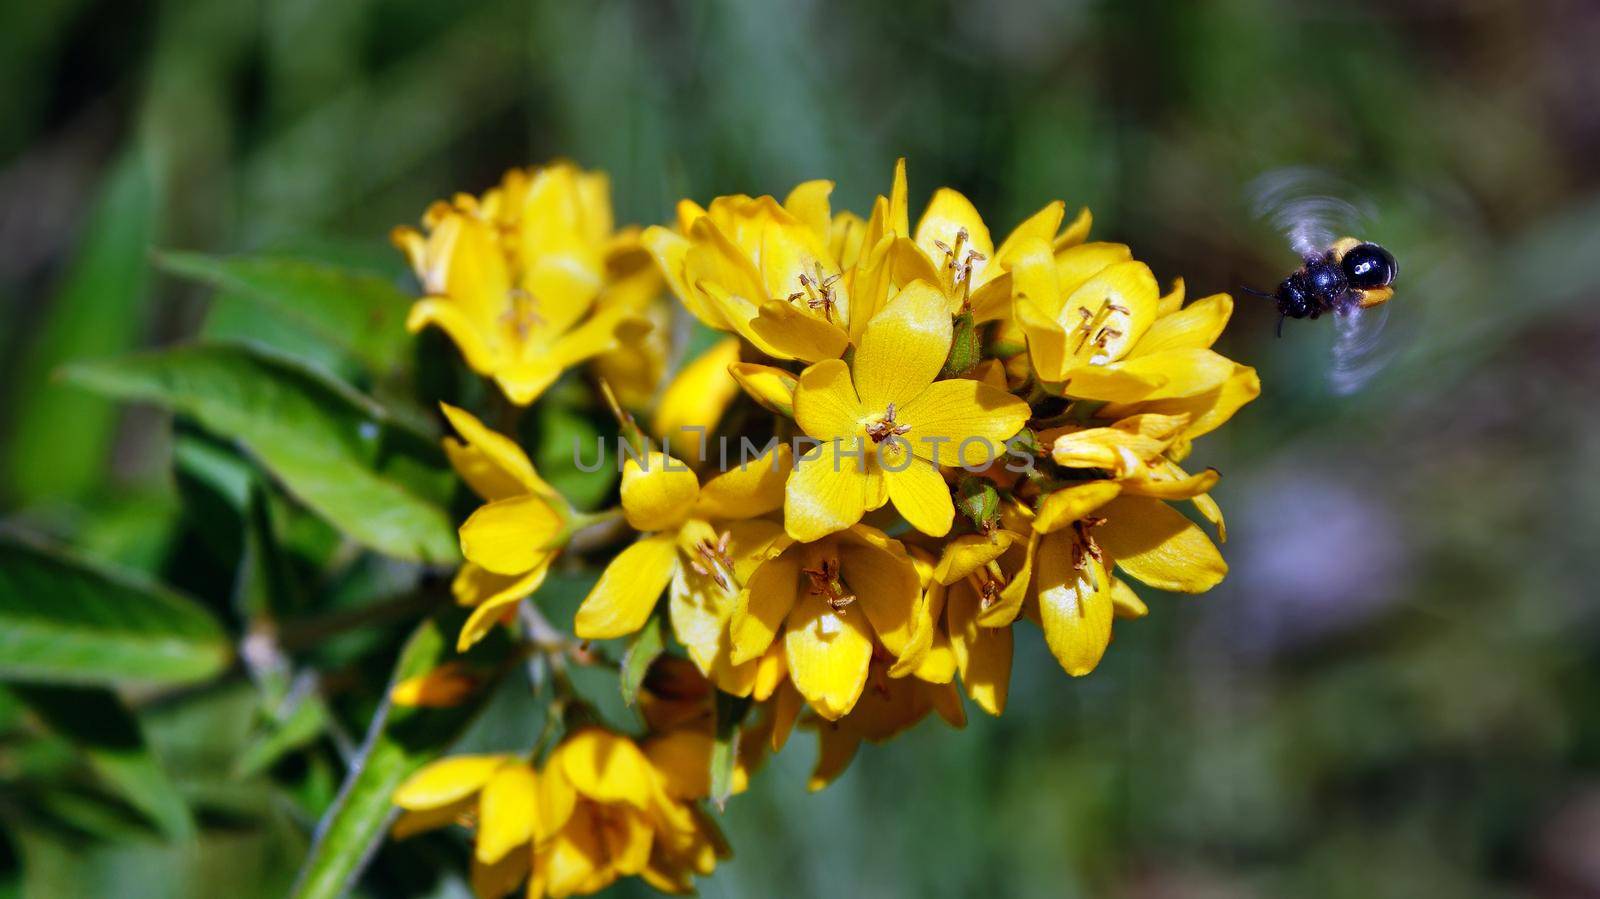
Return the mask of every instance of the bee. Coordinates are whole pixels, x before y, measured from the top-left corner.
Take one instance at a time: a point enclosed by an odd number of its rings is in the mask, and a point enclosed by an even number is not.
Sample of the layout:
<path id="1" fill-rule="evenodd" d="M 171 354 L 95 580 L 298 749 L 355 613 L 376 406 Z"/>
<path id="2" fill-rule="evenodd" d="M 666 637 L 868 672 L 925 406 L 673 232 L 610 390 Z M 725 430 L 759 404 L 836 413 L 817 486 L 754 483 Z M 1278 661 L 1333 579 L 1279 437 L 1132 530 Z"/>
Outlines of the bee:
<path id="1" fill-rule="evenodd" d="M 1279 313 L 1278 333 L 1281 338 L 1284 319 L 1315 319 L 1330 313 L 1334 323 L 1328 383 L 1340 396 L 1356 392 L 1395 356 L 1397 343 L 1384 337 L 1399 269 L 1393 253 L 1377 243 L 1341 235 L 1368 233 L 1376 212 L 1369 202 L 1352 203 L 1342 197 L 1356 195 L 1350 185 L 1310 168 L 1289 168 L 1272 171 L 1254 180 L 1248 188 L 1253 214 L 1284 236 L 1301 261 L 1301 267 L 1282 280 L 1272 293 L 1244 287 L 1244 291 L 1273 301 Z"/>
<path id="2" fill-rule="evenodd" d="M 1326 313 L 1346 315 L 1378 306 L 1389 301 L 1394 295 L 1393 285 L 1398 273 L 1397 261 L 1388 250 L 1375 243 L 1344 236 L 1319 253 L 1307 254 L 1302 267 L 1284 279 L 1273 293 L 1251 292 L 1274 300 L 1280 313 L 1280 332 L 1283 318 L 1315 319 Z"/>

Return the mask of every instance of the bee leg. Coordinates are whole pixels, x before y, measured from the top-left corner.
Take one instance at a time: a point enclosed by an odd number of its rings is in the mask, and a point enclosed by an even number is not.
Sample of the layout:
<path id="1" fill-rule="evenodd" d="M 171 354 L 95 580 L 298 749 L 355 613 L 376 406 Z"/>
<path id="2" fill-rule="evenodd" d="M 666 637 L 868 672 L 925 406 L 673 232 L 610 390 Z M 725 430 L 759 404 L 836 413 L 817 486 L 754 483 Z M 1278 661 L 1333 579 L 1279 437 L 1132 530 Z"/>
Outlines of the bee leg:
<path id="1" fill-rule="evenodd" d="M 1277 324 L 1276 333 L 1277 338 L 1281 339 L 1284 321 L 1287 316 L 1280 313 L 1279 323 Z"/>

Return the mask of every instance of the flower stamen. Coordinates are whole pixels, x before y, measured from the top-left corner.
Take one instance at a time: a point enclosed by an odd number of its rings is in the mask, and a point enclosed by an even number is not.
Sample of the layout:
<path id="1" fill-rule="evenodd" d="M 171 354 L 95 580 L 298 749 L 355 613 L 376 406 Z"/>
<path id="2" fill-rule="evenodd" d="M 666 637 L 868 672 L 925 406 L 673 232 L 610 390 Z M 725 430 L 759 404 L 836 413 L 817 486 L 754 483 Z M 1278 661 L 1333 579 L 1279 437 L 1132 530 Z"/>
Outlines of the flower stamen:
<path id="1" fill-rule="evenodd" d="M 809 594 L 821 596 L 835 612 L 840 612 L 855 601 L 855 595 L 849 592 L 840 578 L 840 567 L 837 559 L 824 559 L 817 568 L 807 568 L 801 570 L 810 580 Z"/>
<path id="2" fill-rule="evenodd" d="M 509 290 L 507 309 L 500 315 L 500 321 L 521 340 L 526 340 L 532 330 L 544 325 L 545 321 L 539 311 L 539 302 L 535 296 L 524 288 L 517 287 Z"/>
<path id="3" fill-rule="evenodd" d="M 966 228 L 959 228 L 953 246 L 937 239 L 932 242 L 945 256 L 942 267 L 949 274 L 951 292 L 960 291 L 964 308 L 970 296 L 973 265 L 977 262 L 986 260 L 987 256 L 969 248 L 963 256 L 969 236 Z"/>
<path id="4" fill-rule="evenodd" d="M 842 277 L 842 273 L 825 276 L 820 262 L 812 261 L 812 272 L 799 274 L 798 280 L 802 289 L 790 294 L 787 299 L 792 303 L 804 300 L 808 308 L 822 311 L 824 319 L 831 322 L 837 308 L 834 286 Z"/>
<path id="5" fill-rule="evenodd" d="M 717 585 L 725 590 L 730 590 L 733 562 L 729 553 L 729 544 L 732 531 L 724 531 L 715 543 L 708 539 L 703 539 L 696 544 L 696 551 L 700 558 L 690 562 L 691 569 L 700 574 L 711 578 Z"/>
<path id="6" fill-rule="evenodd" d="M 895 421 L 895 405 L 891 403 L 887 406 L 884 416 L 866 427 L 866 434 L 876 443 L 880 443 L 892 436 L 900 436 L 910 431 L 912 427 L 908 424 L 897 425 Z"/>

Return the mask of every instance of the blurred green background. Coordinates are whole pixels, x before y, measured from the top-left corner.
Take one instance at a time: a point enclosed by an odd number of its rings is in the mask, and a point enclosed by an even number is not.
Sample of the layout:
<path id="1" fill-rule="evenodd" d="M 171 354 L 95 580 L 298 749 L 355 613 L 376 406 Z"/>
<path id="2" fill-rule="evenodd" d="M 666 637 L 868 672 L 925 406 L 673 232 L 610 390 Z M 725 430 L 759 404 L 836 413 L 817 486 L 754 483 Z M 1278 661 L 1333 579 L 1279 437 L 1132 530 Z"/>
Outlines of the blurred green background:
<path id="1" fill-rule="evenodd" d="M 1120 624 L 1108 660 L 1088 679 L 1066 679 L 1033 631 L 1019 645 L 1010 710 L 953 734 L 935 723 L 861 755 L 844 779 L 817 796 L 802 790 L 813 750 L 803 734 L 724 816 L 737 857 L 700 885 L 704 895 L 1363 896 L 1600 895 L 1600 488 L 1587 465 L 1600 457 L 1600 66 L 1600 8 L 1583 0 L 1119 3 L 508 2 L 39 0 L 0 8 L 0 505 L 5 518 L 207 597 L 229 589 L 234 572 L 201 570 L 180 513 L 200 501 L 172 462 L 168 421 L 50 380 L 61 363 L 206 335 L 244 336 L 331 361 L 313 336 L 155 270 L 153 249 L 303 252 L 404 273 L 385 236 L 440 195 L 488 187 L 505 168 L 562 156 L 611 172 L 620 222 L 665 220 L 676 197 L 785 191 L 807 177 L 837 179 L 835 204 L 865 211 L 901 154 L 909 158 L 913 215 L 937 185 L 965 190 L 999 233 L 1053 197 L 1094 208 L 1096 237 L 1130 243 L 1163 280 L 1182 274 L 1194 296 L 1274 283 L 1295 264 L 1285 242 L 1249 214 L 1245 184 L 1284 165 L 1310 165 L 1353 183 L 1377 211 L 1370 234 L 1399 256 L 1402 279 L 1389 334 L 1396 359 L 1359 395 L 1335 398 L 1323 380 L 1332 328 L 1293 322 L 1278 341 L 1269 304 L 1242 298 L 1221 350 L 1262 370 L 1263 397 L 1200 446 L 1195 461 L 1222 469 L 1231 577 L 1204 598 L 1152 597 L 1150 618 Z M 73 783 L 71 750 L 35 742 L 14 697 L 0 704 L 0 809 L 6 890 L 28 895 L 277 896 L 288 886 L 362 718 L 330 724 L 324 752 L 241 777 L 235 762 L 258 727 L 255 694 L 241 674 L 204 689 L 127 700 L 155 753 L 195 812 L 200 830 L 167 842 L 47 783 Z M 386 847 L 361 885 L 368 895 L 461 895 L 460 843 L 443 836 Z M 510 699 L 495 725 L 512 735 L 537 730 Z"/>

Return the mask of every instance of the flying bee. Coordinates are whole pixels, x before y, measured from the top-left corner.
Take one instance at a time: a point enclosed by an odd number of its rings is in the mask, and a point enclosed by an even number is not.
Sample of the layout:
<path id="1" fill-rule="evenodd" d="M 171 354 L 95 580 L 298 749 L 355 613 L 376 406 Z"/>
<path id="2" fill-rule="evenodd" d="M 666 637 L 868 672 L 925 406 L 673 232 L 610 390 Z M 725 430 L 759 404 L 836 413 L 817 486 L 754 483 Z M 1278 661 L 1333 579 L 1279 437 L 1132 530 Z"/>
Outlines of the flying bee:
<path id="1" fill-rule="evenodd" d="M 1394 255 L 1377 243 L 1336 235 L 1366 233 L 1372 213 L 1336 196 L 1349 193 L 1349 188 L 1311 169 L 1295 168 L 1271 172 L 1253 182 L 1254 212 L 1286 236 L 1303 263 L 1270 293 L 1246 288 L 1245 292 L 1273 300 L 1279 313 L 1278 332 L 1280 337 L 1285 318 L 1314 319 L 1331 313 L 1337 323 L 1328 380 L 1338 394 L 1353 393 L 1387 362 L 1394 349 L 1378 338 L 1387 320 L 1398 269 Z"/>
<path id="2" fill-rule="evenodd" d="M 1275 300 L 1281 318 L 1315 319 L 1326 313 L 1346 315 L 1381 305 L 1393 297 L 1393 284 L 1397 275 L 1397 264 L 1392 254 L 1378 244 L 1344 236 L 1320 253 L 1307 256 L 1302 267 L 1283 280 L 1273 295 L 1255 291 L 1250 292 Z"/>

